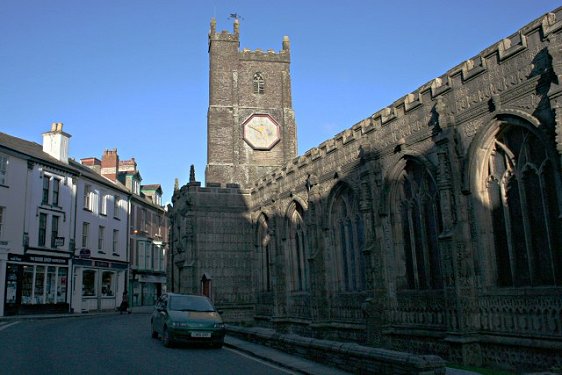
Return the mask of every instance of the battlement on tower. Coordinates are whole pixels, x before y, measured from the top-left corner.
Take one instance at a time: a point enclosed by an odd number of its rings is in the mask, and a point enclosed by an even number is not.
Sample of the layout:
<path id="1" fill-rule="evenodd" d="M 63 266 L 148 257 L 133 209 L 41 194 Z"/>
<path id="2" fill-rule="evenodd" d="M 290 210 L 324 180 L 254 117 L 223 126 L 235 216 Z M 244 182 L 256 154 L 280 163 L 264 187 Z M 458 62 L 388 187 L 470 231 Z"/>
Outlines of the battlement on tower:
<path id="1" fill-rule="evenodd" d="M 252 50 L 245 48 L 239 52 L 239 56 L 240 60 L 251 61 L 263 61 L 290 62 L 290 42 L 288 36 L 284 36 L 282 42 L 282 48 L 278 53 L 272 49 L 265 51 L 260 49 Z M 239 44 L 239 21 L 235 19 L 233 27 L 233 33 L 223 30 L 219 32 L 216 31 L 216 21 L 213 17 L 211 21 L 211 25 L 209 33 L 209 46 L 213 41 L 230 42 L 235 42 Z"/>

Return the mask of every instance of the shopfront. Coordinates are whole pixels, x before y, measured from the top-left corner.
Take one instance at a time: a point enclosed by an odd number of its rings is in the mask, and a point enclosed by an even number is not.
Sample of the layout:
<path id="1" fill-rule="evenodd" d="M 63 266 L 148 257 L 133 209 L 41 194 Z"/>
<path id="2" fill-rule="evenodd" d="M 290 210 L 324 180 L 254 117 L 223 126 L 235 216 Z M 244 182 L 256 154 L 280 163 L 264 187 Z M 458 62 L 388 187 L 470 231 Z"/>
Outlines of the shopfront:
<path id="1" fill-rule="evenodd" d="M 8 254 L 8 259 L 6 271 L 5 294 L 5 304 L 4 309 L 5 315 L 11 315 L 41 313 L 54 313 L 69 312 L 68 291 L 69 259 L 60 257 L 32 255 L 22 255 Z"/>
<path id="2" fill-rule="evenodd" d="M 132 306 L 153 306 L 161 295 L 162 293 L 166 292 L 166 279 L 165 275 L 157 274 L 159 275 L 137 273 L 133 275 L 133 279 L 131 283 L 132 295 Z"/>
<path id="3" fill-rule="evenodd" d="M 73 268 L 74 282 L 74 286 L 72 307 L 75 312 L 101 311 L 114 310 L 121 303 L 123 292 L 126 286 L 126 273 L 128 266 L 128 262 L 121 262 L 85 259 L 75 259 Z"/>

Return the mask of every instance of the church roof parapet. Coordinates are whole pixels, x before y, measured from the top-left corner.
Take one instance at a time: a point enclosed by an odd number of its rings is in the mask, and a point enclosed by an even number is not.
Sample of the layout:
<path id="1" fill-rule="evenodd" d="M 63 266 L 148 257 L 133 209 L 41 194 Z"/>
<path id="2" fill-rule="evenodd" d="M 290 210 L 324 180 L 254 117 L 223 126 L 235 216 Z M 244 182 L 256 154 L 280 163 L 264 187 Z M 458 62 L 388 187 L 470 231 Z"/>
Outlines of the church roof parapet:
<path id="1" fill-rule="evenodd" d="M 389 106 L 381 109 L 330 139 L 324 141 L 320 145 L 309 150 L 275 170 L 268 175 L 286 176 L 293 173 L 296 165 L 304 166 L 317 162 L 328 154 L 348 145 L 352 147 L 357 147 L 354 141 L 359 141 L 365 136 L 373 131 L 377 131 L 415 110 L 428 106 L 434 106 L 438 98 L 462 87 L 466 83 L 486 72 L 489 68 L 503 63 L 531 47 L 543 43 L 547 36 L 562 31 L 562 6 L 533 21 L 508 37 L 504 38 L 482 51 L 478 55 L 464 61 L 440 76 L 433 79 L 412 92 L 395 101 Z M 260 185 L 269 179 L 266 176 L 255 183 L 254 188 L 261 189 Z M 263 51 L 250 52 L 256 54 L 265 54 Z"/>

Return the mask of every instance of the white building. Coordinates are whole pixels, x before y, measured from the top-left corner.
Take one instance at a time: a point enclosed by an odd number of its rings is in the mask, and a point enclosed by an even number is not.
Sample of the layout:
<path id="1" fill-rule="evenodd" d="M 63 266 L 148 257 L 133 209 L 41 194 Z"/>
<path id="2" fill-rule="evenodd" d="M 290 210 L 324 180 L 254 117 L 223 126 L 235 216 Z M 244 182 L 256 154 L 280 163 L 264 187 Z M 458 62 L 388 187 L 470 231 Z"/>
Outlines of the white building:
<path id="1" fill-rule="evenodd" d="M 96 170 L 99 160 L 83 159 L 81 164 L 74 162 L 70 164 L 81 172 L 76 187 L 77 206 L 76 215 L 76 244 L 75 257 L 73 263 L 73 275 L 72 306 L 75 312 L 79 312 L 114 309 L 121 303 L 123 293 L 127 288 L 128 252 L 128 220 L 129 194 L 123 186 L 100 175 Z"/>
<path id="2" fill-rule="evenodd" d="M 7 315 L 54 312 L 78 312 L 114 309 L 122 300 L 122 296 L 127 287 L 129 262 L 128 242 L 129 238 L 128 230 L 130 194 L 123 185 L 102 176 L 95 166 L 83 165 L 67 158 L 70 135 L 62 131 L 62 123 L 54 123 L 50 131 L 43 134 L 43 145 L 0 133 L 0 301 L 0 316 Z"/>
<path id="3" fill-rule="evenodd" d="M 69 287 L 72 256 L 74 243 L 75 185 L 79 172 L 68 164 L 68 143 L 70 136 L 62 131 L 62 124 L 54 123 L 50 132 L 43 133 L 43 146 L 38 144 L 0 133 L 0 280 L 6 284 L 0 289 L 0 315 L 42 312 L 69 311 L 70 299 Z"/>

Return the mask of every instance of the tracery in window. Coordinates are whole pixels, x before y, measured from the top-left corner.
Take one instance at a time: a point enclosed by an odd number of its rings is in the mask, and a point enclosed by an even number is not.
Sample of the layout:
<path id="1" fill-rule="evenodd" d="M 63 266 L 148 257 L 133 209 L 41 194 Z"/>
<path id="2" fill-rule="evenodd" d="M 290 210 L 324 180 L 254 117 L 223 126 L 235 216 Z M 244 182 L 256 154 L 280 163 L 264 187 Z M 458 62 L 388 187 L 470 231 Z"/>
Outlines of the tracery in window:
<path id="1" fill-rule="evenodd" d="M 260 72 L 258 72 L 254 74 L 253 81 L 253 90 L 254 94 L 264 94 L 265 90 L 265 82 Z"/>
<path id="2" fill-rule="evenodd" d="M 562 285 L 562 230 L 558 216 L 558 202 L 560 198 L 556 188 L 554 162 L 549 159 L 546 146 L 530 131 L 520 126 L 508 126 L 496 136 L 494 145 L 487 166 L 488 175 L 486 188 L 488 196 L 492 223 L 498 286 L 509 287 L 552 285 Z"/>
<path id="3" fill-rule="evenodd" d="M 409 159 L 400 177 L 400 183 L 397 198 L 397 204 L 400 209 L 399 214 L 402 239 L 402 247 L 398 252 L 403 252 L 400 261 L 404 263 L 406 275 L 404 281 L 398 283 L 398 288 L 417 289 L 439 289 L 443 287 L 438 242 L 438 236 L 442 229 L 438 191 L 435 182 L 427 168 L 419 162 Z"/>
<path id="4" fill-rule="evenodd" d="M 347 291 L 359 291 L 365 289 L 365 264 L 363 252 L 365 243 L 363 222 L 357 208 L 357 203 L 351 190 L 346 187 L 340 187 L 340 190 L 335 197 L 331 206 L 331 222 L 333 250 L 333 255 L 335 263 L 335 269 L 332 271 L 336 289 Z"/>
<path id="5" fill-rule="evenodd" d="M 258 221 L 257 236 L 256 241 L 257 239 L 258 277 L 258 288 L 260 291 L 267 292 L 272 290 L 271 277 L 271 249 L 270 244 L 271 240 L 269 232 L 267 219 L 265 215 L 261 215 Z"/>
<path id="6" fill-rule="evenodd" d="M 303 209 L 300 204 L 293 202 L 288 210 L 287 221 L 289 256 L 290 280 L 291 289 L 294 291 L 303 291 L 309 289 L 307 260 L 306 259 L 306 240 L 303 217 L 304 213 Z"/>

